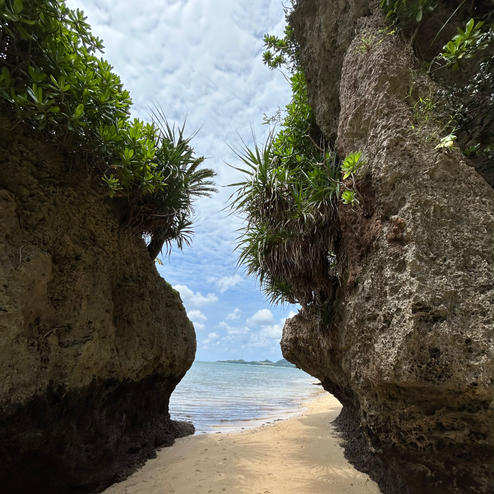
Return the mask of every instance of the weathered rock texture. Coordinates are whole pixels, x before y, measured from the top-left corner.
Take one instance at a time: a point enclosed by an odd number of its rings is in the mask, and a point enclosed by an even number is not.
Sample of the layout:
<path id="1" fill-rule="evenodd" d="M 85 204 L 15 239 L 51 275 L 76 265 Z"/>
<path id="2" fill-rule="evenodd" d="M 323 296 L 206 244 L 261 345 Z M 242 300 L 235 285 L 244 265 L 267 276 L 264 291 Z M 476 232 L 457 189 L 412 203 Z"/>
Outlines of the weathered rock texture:
<path id="1" fill-rule="evenodd" d="M 330 139 L 336 135 L 339 110 L 339 83 L 343 58 L 354 35 L 356 21 L 362 16 L 367 15 L 370 11 L 367 1 L 357 0 L 335 0 L 331 1 L 299 1 L 297 7 L 296 14 L 291 17 L 290 22 L 296 34 L 297 41 L 300 46 L 300 54 L 307 83 L 309 99 L 318 124 L 323 133 Z"/>
<path id="2" fill-rule="evenodd" d="M 466 163 L 459 150 L 434 150 L 437 141 L 426 128 L 412 128 L 412 110 L 406 99 L 411 87 L 418 82 L 413 52 L 398 36 L 385 34 L 385 23 L 379 11 L 357 20 L 341 16 L 340 2 L 302 0 L 292 18 L 297 39 L 302 43 L 303 62 L 316 115 L 326 133 L 336 117 L 338 123 L 337 144 L 341 156 L 361 149 L 367 161 L 357 187 L 360 193 L 360 207 L 339 206 L 343 252 L 346 256 L 346 270 L 332 310 L 333 319 L 329 327 L 300 315 L 286 322 L 282 342 L 283 356 L 318 378 L 344 404 L 344 418 L 350 417 L 372 456 L 371 471 L 385 493 L 488 493 L 494 488 L 493 467 L 493 347 L 492 334 L 494 199 L 492 187 Z M 338 25 L 337 32 L 351 31 L 352 40 L 339 45 L 332 26 Z M 338 89 L 327 79 L 329 72 L 340 75 Z M 326 112 L 337 107 L 335 95 L 339 95 L 339 114 L 329 116 Z M 309 15 L 326 11 L 314 24 Z M 367 48 L 361 40 L 373 40 Z M 330 5 L 336 8 L 331 19 Z"/>
<path id="3" fill-rule="evenodd" d="M 169 396 L 192 363 L 195 352 L 195 334 L 177 293 L 159 276 L 142 240 L 122 229 L 103 192 L 99 192 L 83 164 L 24 134 L 20 128 L 13 129 L 3 120 L 0 143 L 0 333 L 0 483 L 3 492 L 93 492 L 106 486 L 132 465 L 149 457 L 157 446 L 171 444 L 176 436 L 192 432 L 192 425 L 170 422 L 168 411 Z"/>

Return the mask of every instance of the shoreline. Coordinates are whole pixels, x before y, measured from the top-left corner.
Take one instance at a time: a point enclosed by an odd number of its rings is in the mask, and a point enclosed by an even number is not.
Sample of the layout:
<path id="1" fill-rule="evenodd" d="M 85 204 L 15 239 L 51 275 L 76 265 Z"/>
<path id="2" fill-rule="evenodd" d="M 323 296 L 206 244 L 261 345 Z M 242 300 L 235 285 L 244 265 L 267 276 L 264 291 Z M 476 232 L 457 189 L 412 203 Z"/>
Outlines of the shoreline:
<path id="1" fill-rule="evenodd" d="M 278 408 L 272 411 L 272 415 L 268 415 L 252 418 L 248 418 L 231 422 L 227 420 L 213 426 L 213 429 L 205 431 L 195 431 L 194 436 L 200 436 L 213 434 L 236 434 L 258 429 L 267 426 L 275 425 L 279 422 L 296 418 L 304 414 L 309 408 L 311 402 L 316 400 L 326 392 L 321 388 L 314 393 L 311 397 L 301 400 L 290 408 Z M 170 420 L 176 420 L 172 416 Z"/>
<path id="2" fill-rule="evenodd" d="M 304 403 L 317 395 L 322 387 L 312 385 L 315 379 L 297 368 L 279 367 L 260 365 L 241 365 L 233 363 L 203 362 L 195 361 L 190 369 L 176 388 L 170 397 L 169 412 L 172 420 L 181 421 L 190 421 L 194 424 L 197 434 L 221 432 L 234 432 L 272 422 L 279 418 L 288 418 L 298 414 Z"/>
<path id="3" fill-rule="evenodd" d="M 173 446 L 160 449 L 154 459 L 149 460 L 138 470 L 124 481 L 112 485 L 103 492 L 107 494 L 203 494 L 324 494 L 380 494 L 379 486 L 367 475 L 358 471 L 345 459 L 341 445 L 342 439 L 332 423 L 341 411 L 341 404 L 328 393 L 323 393 L 313 399 L 303 402 L 301 413 L 296 416 L 236 432 L 204 433 L 178 439 Z"/>

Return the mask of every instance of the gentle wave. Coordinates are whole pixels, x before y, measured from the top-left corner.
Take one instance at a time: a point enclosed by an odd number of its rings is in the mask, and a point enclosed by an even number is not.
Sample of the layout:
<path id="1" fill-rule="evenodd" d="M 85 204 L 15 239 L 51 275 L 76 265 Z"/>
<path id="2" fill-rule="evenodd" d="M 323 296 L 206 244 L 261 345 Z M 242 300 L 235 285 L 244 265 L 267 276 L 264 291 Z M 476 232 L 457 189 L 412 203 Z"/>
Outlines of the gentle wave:
<path id="1" fill-rule="evenodd" d="M 302 371 L 295 368 L 210 362 L 194 362 L 191 368 L 172 394 L 170 401 L 171 419 L 193 421 L 197 433 L 226 432 L 236 431 L 257 426 L 293 416 L 301 412 L 303 402 L 316 396 L 322 388 L 314 385 L 315 379 Z"/>

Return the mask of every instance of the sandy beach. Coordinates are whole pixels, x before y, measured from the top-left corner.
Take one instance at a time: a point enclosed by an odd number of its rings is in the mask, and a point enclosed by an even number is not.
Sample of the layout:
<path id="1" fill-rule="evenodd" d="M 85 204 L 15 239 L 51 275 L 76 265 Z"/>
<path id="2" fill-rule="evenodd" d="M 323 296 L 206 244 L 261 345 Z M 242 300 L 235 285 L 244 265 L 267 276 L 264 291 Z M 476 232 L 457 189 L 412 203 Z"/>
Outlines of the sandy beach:
<path id="1" fill-rule="evenodd" d="M 160 450 L 155 459 L 151 459 L 140 469 L 125 481 L 115 484 L 106 490 L 105 494 L 301 494 L 380 494 L 377 484 L 365 474 L 358 471 L 345 459 L 338 435 L 331 424 L 341 409 L 339 402 L 329 394 L 323 393 L 315 399 L 305 404 L 306 409 L 300 416 L 238 433 L 218 434 L 205 434 L 178 439 L 174 446 Z"/>

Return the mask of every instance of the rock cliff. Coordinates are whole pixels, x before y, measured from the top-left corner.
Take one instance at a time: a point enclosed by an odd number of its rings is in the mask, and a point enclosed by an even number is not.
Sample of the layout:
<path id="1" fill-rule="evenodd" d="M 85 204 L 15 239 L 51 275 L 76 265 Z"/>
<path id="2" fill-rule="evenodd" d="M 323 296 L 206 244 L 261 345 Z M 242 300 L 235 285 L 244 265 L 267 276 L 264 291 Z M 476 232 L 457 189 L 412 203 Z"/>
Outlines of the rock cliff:
<path id="1" fill-rule="evenodd" d="M 159 276 L 142 240 L 130 234 L 118 223 L 118 211 L 99 189 L 83 160 L 62 153 L 53 147 L 42 143 L 20 127 L 12 129 L 8 121 L 2 117 L 0 165 L 0 375 L 0 482 L 3 492 L 94 492 L 114 481 L 131 466 L 149 457 L 157 446 L 171 444 L 177 436 L 192 432 L 192 425 L 170 422 L 168 407 L 170 394 L 192 363 L 196 346 L 194 329 L 187 317 L 177 292 Z"/>
<path id="2" fill-rule="evenodd" d="M 341 235 L 340 253 L 345 255 L 345 268 L 331 312 L 332 319 L 329 325 L 302 312 L 285 323 L 282 344 L 284 357 L 321 380 L 324 387 L 344 404 L 341 423 L 360 436 L 361 444 L 348 444 L 350 456 L 363 447 L 354 459 L 375 477 L 384 493 L 416 494 L 449 493 L 487 493 L 494 487 L 493 465 L 493 341 L 492 334 L 494 199 L 492 188 L 470 165 L 457 149 L 435 149 L 437 142 L 429 138 L 431 129 L 414 125 L 413 109 L 407 100 L 411 86 L 433 83 L 419 73 L 417 61 L 410 46 L 390 31 L 378 7 L 372 12 L 367 2 L 349 1 L 301 0 L 291 19 L 301 50 L 301 60 L 307 80 L 309 94 L 319 126 L 329 138 L 334 134 L 340 156 L 361 150 L 367 162 L 356 185 L 361 199 L 358 207 L 338 206 Z"/>

